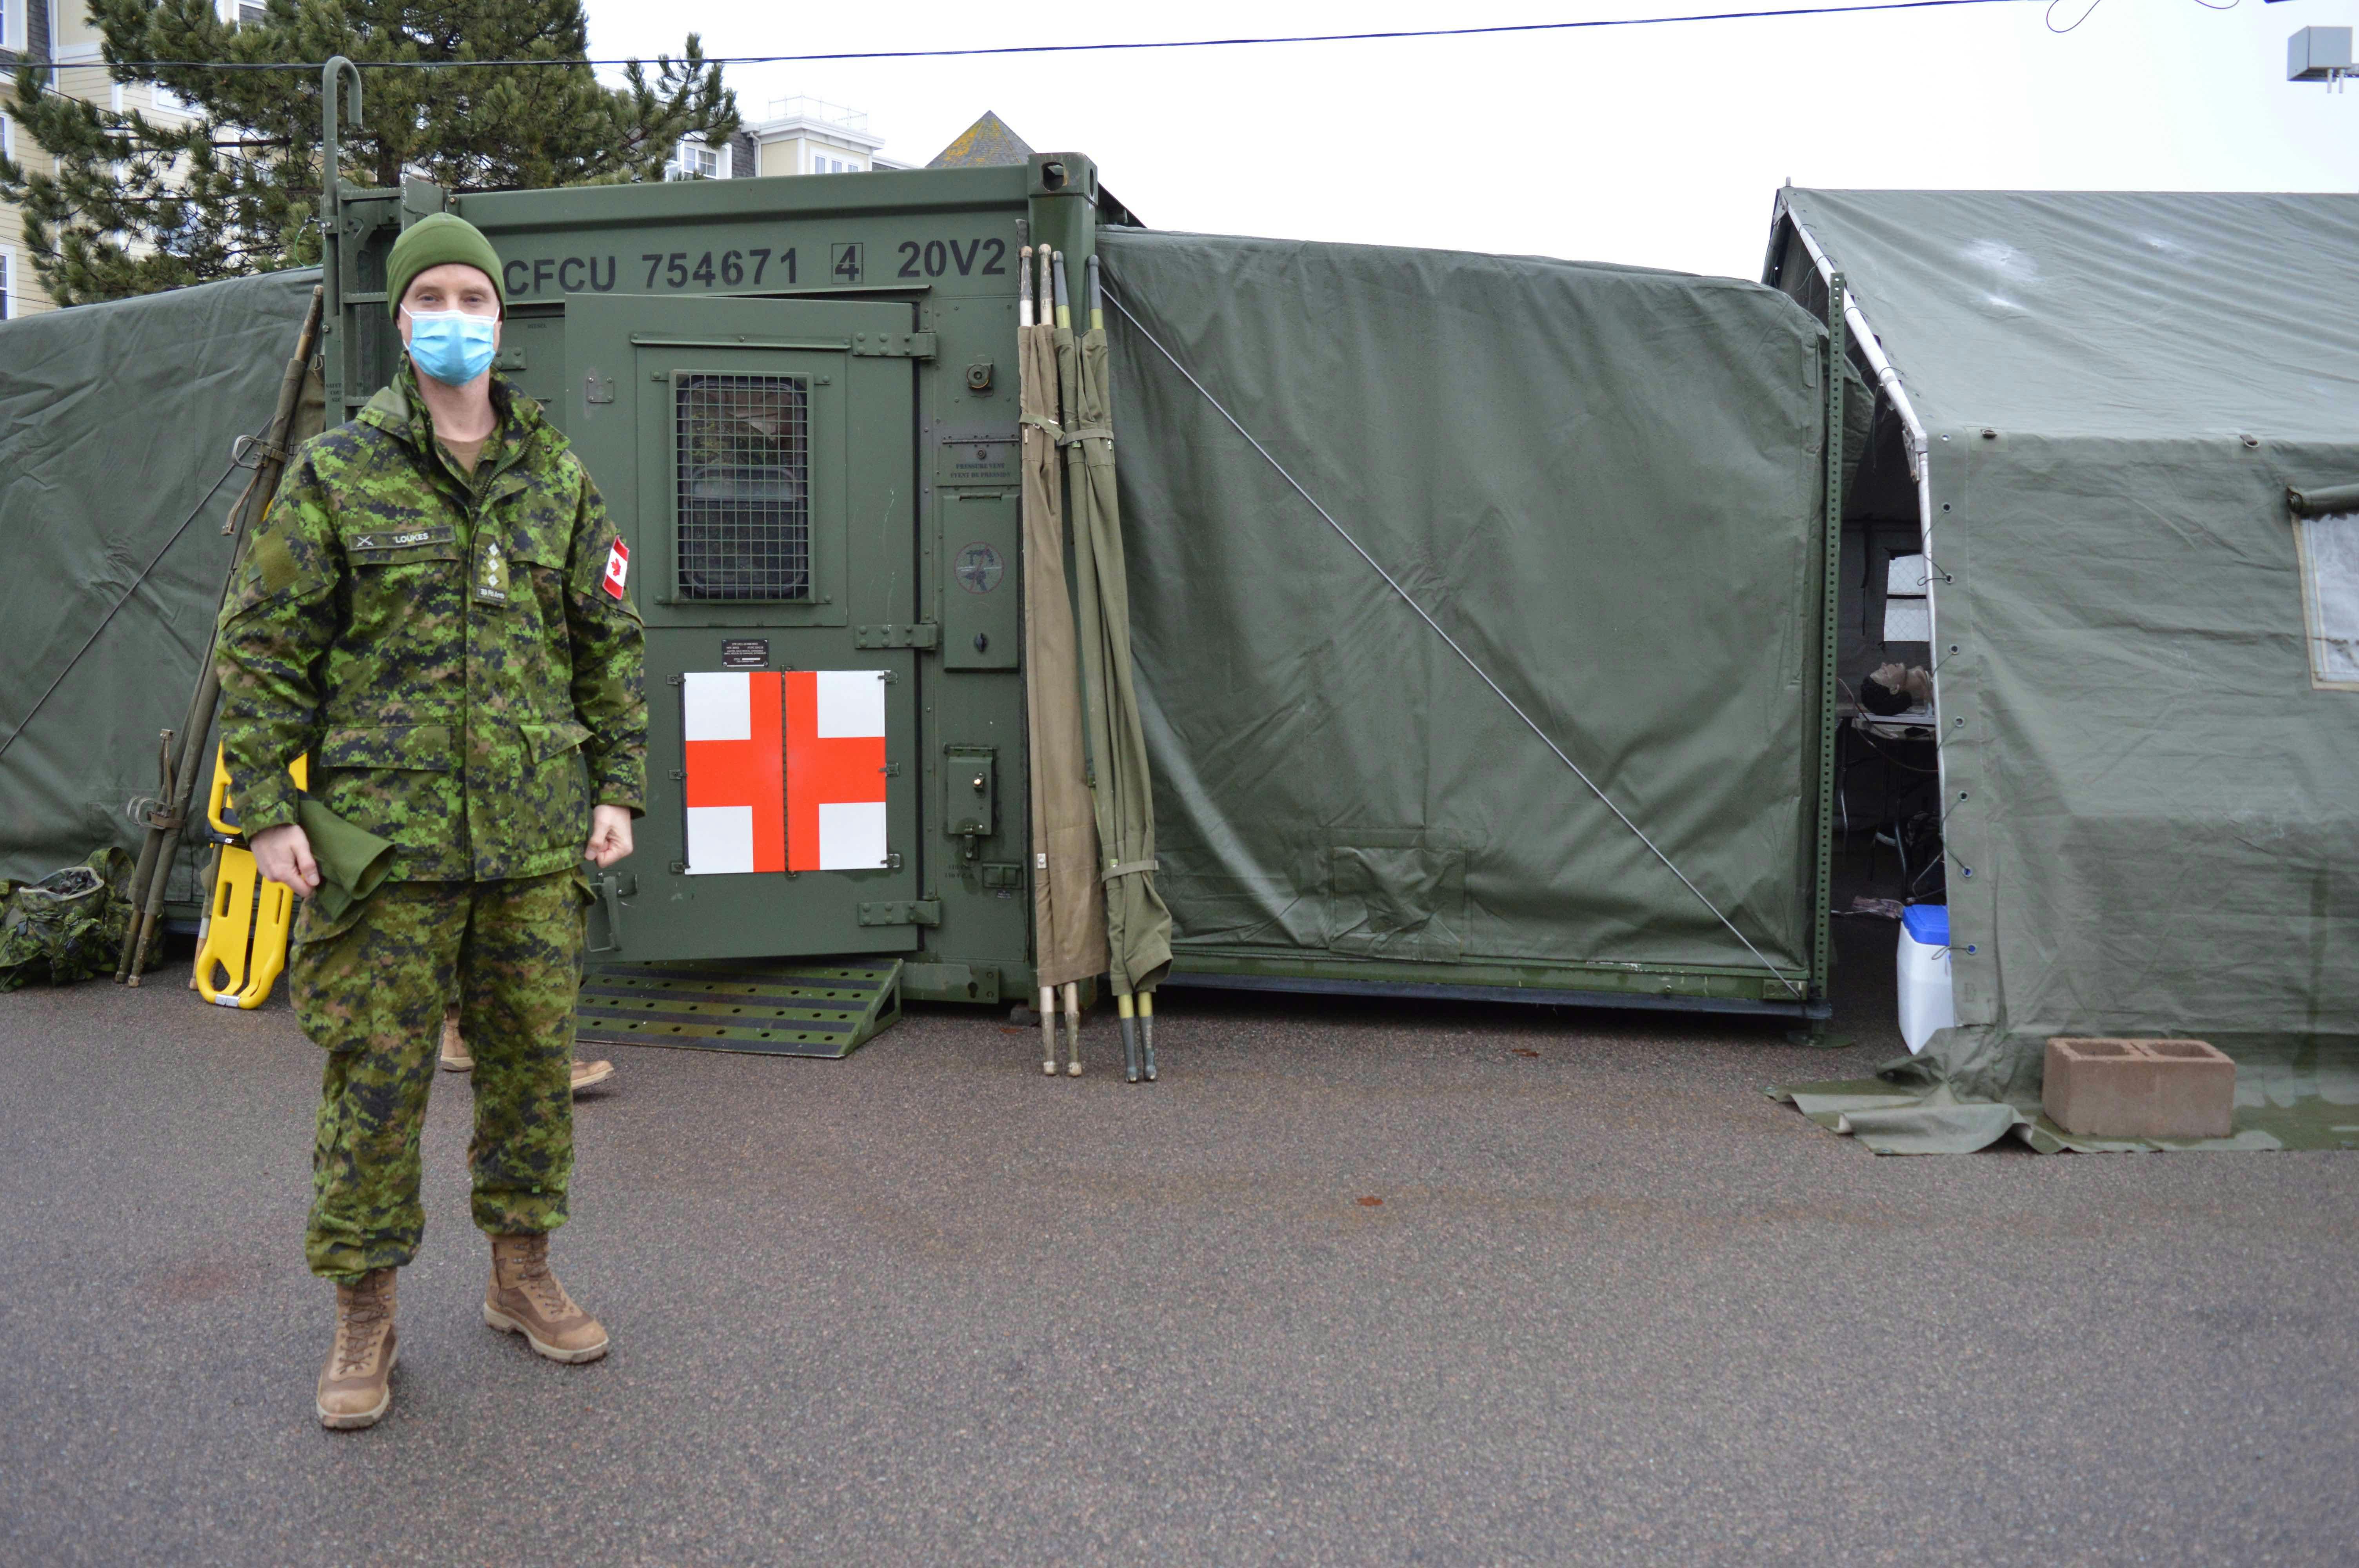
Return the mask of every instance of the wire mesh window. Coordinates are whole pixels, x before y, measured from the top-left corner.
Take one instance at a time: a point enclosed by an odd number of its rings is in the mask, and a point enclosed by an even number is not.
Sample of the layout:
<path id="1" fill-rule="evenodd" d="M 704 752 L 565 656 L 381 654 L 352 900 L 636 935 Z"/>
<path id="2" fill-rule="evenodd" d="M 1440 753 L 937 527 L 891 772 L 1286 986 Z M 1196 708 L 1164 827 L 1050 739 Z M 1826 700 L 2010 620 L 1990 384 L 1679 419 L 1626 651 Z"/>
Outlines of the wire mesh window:
<path id="1" fill-rule="evenodd" d="M 674 378 L 678 591 L 683 600 L 800 600 L 810 596 L 809 392 L 805 380 L 789 376 L 695 373 Z"/>

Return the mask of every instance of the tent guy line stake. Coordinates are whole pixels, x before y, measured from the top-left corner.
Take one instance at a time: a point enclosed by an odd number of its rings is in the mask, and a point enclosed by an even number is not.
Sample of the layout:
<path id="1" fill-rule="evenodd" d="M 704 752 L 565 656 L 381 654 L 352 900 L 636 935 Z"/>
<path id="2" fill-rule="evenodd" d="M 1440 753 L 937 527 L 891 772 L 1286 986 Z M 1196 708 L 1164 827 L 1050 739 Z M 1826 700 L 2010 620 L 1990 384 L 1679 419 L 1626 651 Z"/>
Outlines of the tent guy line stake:
<path id="1" fill-rule="evenodd" d="M 1110 287 L 1104 297 L 1232 427 L 1267 461 L 1272 468 L 1443 642 L 1514 714 L 1745 948 L 1761 967 L 1799 999 L 1807 1000 L 1805 989 L 1781 972 L 1611 797 L 1596 784 L 1402 586 L 1125 306 Z"/>

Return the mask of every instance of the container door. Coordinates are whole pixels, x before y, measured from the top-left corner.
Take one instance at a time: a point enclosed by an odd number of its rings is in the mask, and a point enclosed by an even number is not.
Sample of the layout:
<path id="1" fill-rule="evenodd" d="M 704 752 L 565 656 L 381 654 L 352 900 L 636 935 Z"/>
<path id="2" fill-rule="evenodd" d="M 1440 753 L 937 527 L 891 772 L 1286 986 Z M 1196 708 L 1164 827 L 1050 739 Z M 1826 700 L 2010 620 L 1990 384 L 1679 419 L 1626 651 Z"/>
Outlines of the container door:
<path id="1" fill-rule="evenodd" d="M 566 305 L 568 427 L 628 544 L 630 584 L 646 622 L 650 720 L 647 815 L 637 824 L 608 957 L 645 961 L 903 951 L 917 946 L 919 735 L 916 655 L 908 646 L 861 647 L 863 625 L 916 622 L 915 362 L 908 305 L 575 295 Z"/>

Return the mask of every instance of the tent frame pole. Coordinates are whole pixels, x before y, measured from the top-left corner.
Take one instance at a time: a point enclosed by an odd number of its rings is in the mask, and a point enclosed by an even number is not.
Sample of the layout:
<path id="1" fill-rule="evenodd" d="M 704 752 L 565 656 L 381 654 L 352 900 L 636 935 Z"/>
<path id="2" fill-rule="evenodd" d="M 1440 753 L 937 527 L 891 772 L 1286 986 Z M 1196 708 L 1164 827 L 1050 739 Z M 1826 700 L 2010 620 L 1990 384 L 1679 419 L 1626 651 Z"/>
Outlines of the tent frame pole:
<path id="1" fill-rule="evenodd" d="M 1811 999 L 1823 1001 L 1829 996 L 1832 975 L 1832 873 L 1836 779 L 1838 625 L 1843 497 L 1847 347 L 1845 305 L 1848 296 L 1842 274 L 1830 275 L 1825 345 L 1825 469 L 1821 614 L 1821 676 L 1811 974 Z M 1813 1020 L 1812 1033 L 1823 1032 L 1824 1021 Z"/>

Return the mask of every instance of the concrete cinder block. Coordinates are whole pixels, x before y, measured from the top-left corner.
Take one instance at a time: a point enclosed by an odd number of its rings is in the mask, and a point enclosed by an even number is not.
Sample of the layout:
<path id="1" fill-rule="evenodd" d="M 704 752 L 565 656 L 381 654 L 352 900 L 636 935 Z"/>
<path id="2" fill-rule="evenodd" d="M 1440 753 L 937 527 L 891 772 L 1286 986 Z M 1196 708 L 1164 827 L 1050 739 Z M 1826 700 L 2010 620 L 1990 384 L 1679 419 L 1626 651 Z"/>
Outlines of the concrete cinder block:
<path id="1" fill-rule="evenodd" d="M 2049 1116 L 2066 1130 L 2085 1136 L 2120 1138 L 2202 1138 L 2232 1135 L 2235 1063 L 2206 1042 L 2185 1039 L 2054 1037 L 2046 1047 L 2042 1103 Z"/>

